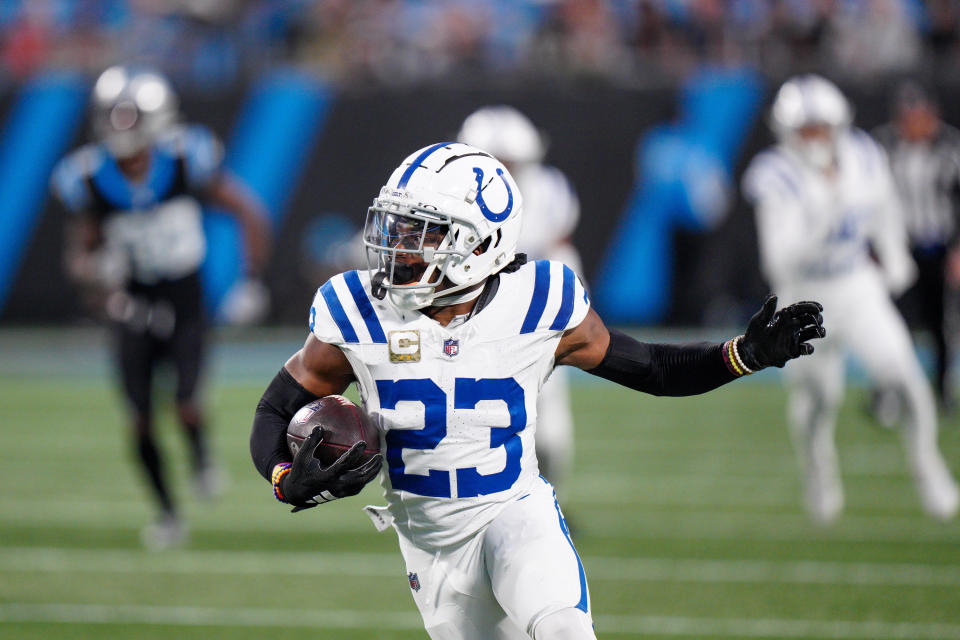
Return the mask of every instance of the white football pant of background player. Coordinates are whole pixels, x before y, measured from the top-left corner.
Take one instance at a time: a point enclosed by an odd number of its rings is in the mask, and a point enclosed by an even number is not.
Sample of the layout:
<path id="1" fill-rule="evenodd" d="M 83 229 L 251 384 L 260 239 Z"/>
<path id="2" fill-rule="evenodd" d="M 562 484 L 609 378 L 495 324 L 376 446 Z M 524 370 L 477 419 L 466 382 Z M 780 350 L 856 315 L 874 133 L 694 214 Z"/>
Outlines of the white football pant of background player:
<path id="1" fill-rule="evenodd" d="M 772 126 L 780 144 L 756 156 L 744 176 L 744 191 L 755 204 L 762 262 L 765 274 L 783 300 L 814 299 L 822 302 L 826 336 L 811 357 L 800 360 L 785 373 L 790 389 L 789 418 L 793 440 L 805 473 L 807 509 L 816 520 L 826 523 L 836 520 L 844 506 L 834 435 L 839 408 L 844 392 L 844 356 L 849 350 L 875 382 L 899 392 L 906 410 L 902 434 L 908 462 L 924 507 L 929 515 L 942 519 L 956 515 L 959 492 L 937 447 L 937 421 L 933 394 L 917 358 L 906 325 L 889 297 L 904 290 L 915 276 L 915 267 L 909 255 L 895 190 L 884 153 L 865 133 L 850 127 L 851 113 L 845 98 L 834 85 L 817 76 L 804 76 L 788 80 L 776 96 L 771 115 Z M 878 261 L 871 260 L 868 249 L 872 246 Z"/>
<path id="2" fill-rule="evenodd" d="M 784 371 L 791 389 L 789 415 L 792 436 L 806 474 L 808 508 L 817 521 L 830 522 L 840 514 L 844 503 L 839 474 L 834 433 L 845 384 L 845 356 L 848 349 L 864 368 L 871 379 L 883 388 L 895 389 L 900 395 L 906 410 L 902 434 L 908 462 L 925 510 L 932 516 L 943 519 L 953 517 L 957 508 L 957 491 L 937 445 L 937 430 L 934 397 L 915 353 L 906 325 L 891 301 L 882 281 L 872 269 L 862 269 L 843 278 L 782 288 L 782 295 L 808 299 L 814 292 L 824 304 L 824 323 L 828 336 L 816 345 L 816 353 Z"/>
<path id="3" fill-rule="evenodd" d="M 581 256 L 570 241 L 579 221 L 580 207 L 575 191 L 560 169 L 542 164 L 547 147 L 544 137 L 525 115 L 513 107 L 499 105 L 481 107 L 466 118 L 458 135 L 458 141 L 486 150 L 506 165 L 516 181 L 524 198 L 524 215 L 517 251 L 526 254 L 531 261 L 543 259 L 554 260 L 565 264 L 583 279 Z M 537 408 L 539 417 L 536 444 L 537 455 L 543 475 L 556 487 L 558 494 L 563 500 L 574 457 L 574 421 L 571 407 L 569 377 L 566 366 L 553 371 L 541 389 Z"/>

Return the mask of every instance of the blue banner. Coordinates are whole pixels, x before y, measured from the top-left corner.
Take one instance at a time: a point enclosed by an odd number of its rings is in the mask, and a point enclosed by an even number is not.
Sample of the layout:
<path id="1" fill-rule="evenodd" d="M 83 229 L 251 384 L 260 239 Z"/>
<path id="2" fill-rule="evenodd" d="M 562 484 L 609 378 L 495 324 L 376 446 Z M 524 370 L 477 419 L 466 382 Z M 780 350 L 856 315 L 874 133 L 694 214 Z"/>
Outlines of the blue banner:
<path id="1" fill-rule="evenodd" d="M 593 283 L 593 301 L 606 320 L 615 323 L 651 324 L 664 320 L 669 311 L 672 294 L 673 264 L 673 233 L 676 228 L 699 231 L 713 228 L 726 215 L 732 196 L 731 173 L 739 152 L 761 107 L 763 96 L 762 83 L 754 73 L 746 70 L 707 70 L 688 79 L 681 93 L 681 114 L 677 122 L 652 129 L 638 143 L 636 160 L 637 174 L 632 194 Z"/>
<path id="2" fill-rule="evenodd" d="M 273 230 L 279 229 L 288 207 L 289 202 L 328 114 L 333 98 L 333 91 L 314 77 L 290 70 L 271 74 L 252 89 L 227 146 L 226 168 L 257 196 L 266 209 Z M 235 219 L 221 212 L 210 211 L 204 222 L 209 249 L 203 272 L 208 308 L 215 314 L 229 289 L 243 275 L 245 261 L 241 230 Z"/>
<path id="3" fill-rule="evenodd" d="M 83 116 L 89 87 L 80 74 L 58 72 L 37 76 L 21 89 L 0 136 L 0 313 L 2 311 L 39 218 L 48 192 L 48 180 L 53 166 L 69 145 Z"/>

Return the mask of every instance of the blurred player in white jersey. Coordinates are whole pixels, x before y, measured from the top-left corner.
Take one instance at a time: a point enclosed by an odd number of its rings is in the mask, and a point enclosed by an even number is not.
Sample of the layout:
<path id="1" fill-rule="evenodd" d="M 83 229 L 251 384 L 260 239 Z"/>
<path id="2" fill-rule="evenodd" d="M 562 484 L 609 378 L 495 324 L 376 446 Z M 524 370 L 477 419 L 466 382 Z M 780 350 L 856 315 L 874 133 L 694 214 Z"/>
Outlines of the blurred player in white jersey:
<path id="1" fill-rule="evenodd" d="M 365 444 L 358 443 L 325 469 L 313 455 L 325 432 L 318 426 L 292 457 L 286 443 L 286 428 L 302 405 L 356 383 L 364 406 L 380 427 L 386 463 L 381 479 L 388 507 L 367 507 L 378 526 L 395 528 L 406 566 L 406 577 L 430 638 L 448 640 L 551 639 L 588 640 L 595 639 L 586 577 L 550 483 L 540 475 L 534 445 L 538 427 L 538 395 L 555 365 L 571 365 L 636 390 L 659 395 L 689 395 L 705 392 L 764 366 L 783 366 L 789 359 L 813 352 L 808 340 L 823 336 L 819 303 L 803 301 L 775 312 L 776 297 L 770 297 L 741 336 L 716 344 L 667 345 L 642 343 L 604 326 L 572 268 L 548 259 L 529 263 L 516 253 L 524 200 L 509 171 L 489 153 L 461 143 L 437 143 L 414 152 L 394 171 L 369 208 L 365 230 L 370 269 L 337 274 L 319 288 L 309 312 L 310 335 L 268 386 L 257 407 L 250 442 L 255 468 L 272 483 L 274 497 L 301 510 L 357 493 L 380 472 L 380 456 L 354 469 Z"/>
<path id="2" fill-rule="evenodd" d="M 908 459 L 925 511 L 942 520 L 956 515 L 959 491 L 938 449 L 935 402 L 913 348 L 910 336 L 889 295 L 901 293 L 915 278 L 915 266 L 909 254 L 897 197 L 884 151 L 864 132 L 851 127 L 851 107 L 836 86 L 817 75 L 794 77 L 781 87 L 771 108 L 771 126 L 779 143 L 755 156 L 744 177 L 744 192 L 755 205 L 762 264 L 767 278 L 782 298 L 814 296 L 824 304 L 825 327 L 830 332 L 815 355 L 798 362 L 786 372 L 791 392 L 789 416 L 794 442 L 805 470 L 806 505 L 813 518 L 828 524 L 840 515 L 844 503 L 834 439 L 835 424 L 844 389 L 844 356 L 847 349 L 861 362 L 874 381 L 901 394 L 906 411 L 903 437 Z"/>
<path id="3" fill-rule="evenodd" d="M 105 291 L 107 312 L 115 330 L 116 362 L 130 414 L 134 448 L 159 507 L 159 521 L 143 531 L 144 543 L 153 549 L 174 546 L 184 539 L 184 528 L 166 479 L 155 435 L 152 396 L 155 369 L 163 358 L 171 358 L 177 371 L 176 413 L 190 444 L 196 489 L 204 497 L 218 491 L 219 473 L 212 464 L 199 392 L 205 347 L 205 323 L 199 270 L 205 257 L 206 244 L 202 223 L 201 201 L 209 199 L 240 218 L 247 243 L 250 273 L 258 273 L 266 257 L 267 226 L 257 203 L 221 170 L 222 146 L 205 126 L 178 123 L 178 99 L 165 77 L 147 69 L 112 67 L 103 72 L 94 86 L 91 108 L 92 127 L 96 140 L 71 153 L 56 166 L 51 179 L 52 189 L 71 215 L 69 273 L 81 286 Z"/>
<path id="4" fill-rule="evenodd" d="M 532 260 L 548 259 L 565 263 L 583 280 L 581 258 L 571 239 L 579 220 L 580 206 L 575 191 L 560 170 L 542 163 L 546 148 L 542 135 L 524 114 L 511 106 L 488 106 L 479 109 L 466 118 L 458 135 L 458 141 L 483 149 L 501 161 L 514 177 L 524 199 L 524 211 L 517 250 Z M 573 463 L 574 441 L 574 423 L 571 409 L 568 374 L 566 367 L 555 369 L 541 390 L 538 410 L 537 455 L 543 475 L 555 486 L 562 498 Z"/>

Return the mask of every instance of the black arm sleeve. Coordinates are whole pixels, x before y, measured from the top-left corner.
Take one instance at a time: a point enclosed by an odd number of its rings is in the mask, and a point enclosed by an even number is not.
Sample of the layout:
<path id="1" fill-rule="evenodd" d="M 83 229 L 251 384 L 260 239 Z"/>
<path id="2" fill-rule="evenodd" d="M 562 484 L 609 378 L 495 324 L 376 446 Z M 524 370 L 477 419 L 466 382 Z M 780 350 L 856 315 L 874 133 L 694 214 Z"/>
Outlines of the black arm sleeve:
<path id="1" fill-rule="evenodd" d="M 271 479 L 273 467 L 279 463 L 293 461 L 286 442 L 286 429 L 294 414 L 302 407 L 318 397 L 301 386 L 286 369 L 282 368 L 272 381 L 261 398 L 257 406 L 250 438 L 250 449 L 255 467 L 267 480 Z"/>
<path id="2" fill-rule="evenodd" d="M 700 394 L 712 390 L 737 378 L 725 365 L 722 353 L 723 345 L 712 343 L 695 343 L 671 345 L 640 342 L 619 331 L 610 330 L 610 344 L 601 364 L 587 373 L 607 379 L 635 390 L 659 396 L 684 396 Z"/>

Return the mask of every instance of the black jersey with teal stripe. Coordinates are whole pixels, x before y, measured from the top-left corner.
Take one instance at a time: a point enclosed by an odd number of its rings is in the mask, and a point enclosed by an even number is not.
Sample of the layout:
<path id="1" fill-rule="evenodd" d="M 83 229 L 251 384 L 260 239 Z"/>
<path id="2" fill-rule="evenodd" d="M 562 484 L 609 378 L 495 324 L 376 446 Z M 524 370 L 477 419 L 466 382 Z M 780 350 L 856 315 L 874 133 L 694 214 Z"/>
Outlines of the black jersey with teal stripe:
<path id="1" fill-rule="evenodd" d="M 71 212 L 105 218 L 115 213 L 138 210 L 147 210 L 166 201 L 184 195 L 199 197 L 219 170 L 223 155 L 221 145 L 209 130 L 199 124 L 174 128 L 163 135 L 149 150 L 150 158 L 147 172 L 142 180 L 133 181 L 122 173 L 115 158 L 100 144 L 91 144 L 80 148 L 66 157 L 56 166 L 51 179 L 54 192 Z"/>

